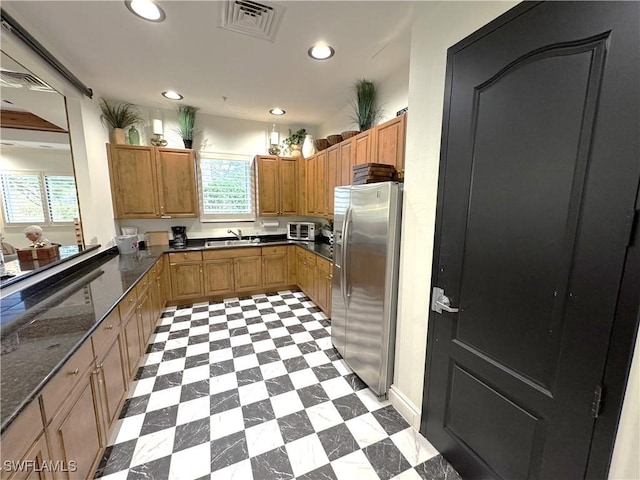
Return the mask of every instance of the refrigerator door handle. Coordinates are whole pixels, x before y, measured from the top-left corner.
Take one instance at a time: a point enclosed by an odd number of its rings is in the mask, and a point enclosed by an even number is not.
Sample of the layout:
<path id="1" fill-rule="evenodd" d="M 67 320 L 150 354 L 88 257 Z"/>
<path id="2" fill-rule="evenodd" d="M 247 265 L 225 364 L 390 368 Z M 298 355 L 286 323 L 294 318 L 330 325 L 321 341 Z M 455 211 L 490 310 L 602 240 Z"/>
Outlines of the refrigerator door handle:
<path id="1" fill-rule="evenodd" d="M 351 216 L 351 207 L 348 207 L 346 212 L 342 240 L 342 266 L 341 275 L 342 273 L 341 290 L 342 296 L 346 306 L 348 303 L 347 280 L 348 276 L 347 257 L 348 253 L 349 239 Z"/>

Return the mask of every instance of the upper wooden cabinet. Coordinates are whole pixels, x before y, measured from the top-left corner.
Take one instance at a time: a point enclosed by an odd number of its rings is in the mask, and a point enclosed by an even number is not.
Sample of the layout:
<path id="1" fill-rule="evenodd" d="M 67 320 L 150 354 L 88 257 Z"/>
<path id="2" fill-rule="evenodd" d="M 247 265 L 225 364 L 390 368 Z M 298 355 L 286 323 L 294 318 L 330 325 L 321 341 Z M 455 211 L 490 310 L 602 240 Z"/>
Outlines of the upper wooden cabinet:
<path id="1" fill-rule="evenodd" d="M 375 162 L 377 163 L 374 156 L 374 150 L 375 142 L 374 138 L 376 133 L 376 128 L 372 128 L 357 135 L 351 139 L 354 157 L 352 165 L 358 165 Z M 351 180 L 348 184 L 352 184 Z"/>
<path id="2" fill-rule="evenodd" d="M 326 216 L 327 212 L 325 200 L 326 196 L 326 185 L 325 181 L 327 168 L 326 164 L 327 154 L 326 150 L 318 153 L 315 160 L 315 184 L 314 199 L 315 205 L 314 210 L 317 216 Z"/>
<path id="3" fill-rule="evenodd" d="M 313 155 L 305 159 L 306 185 L 306 215 L 316 215 L 316 175 L 317 156 Z M 319 214 L 322 212 L 317 212 Z"/>
<path id="4" fill-rule="evenodd" d="M 354 164 L 353 143 L 350 138 L 349 140 L 341 142 L 339 145 L 338 165 L 339 163 L 338 174 L 339 179 L 337 185 L 342 186 L 352 184 L 352 169 Z"/>
<path id="5" fill-rule="evenodd" d="M 192 150 L 173 149 L 142 146 L 107 144 L 111 185 L 115 218 L 151 218 L 196 217 L 198 213 L 194 155 Z"/>
<path id="6" fill-rule="evenodd" d="M 271 216 L 296 215 L 298 211 L 297 183 L 298 177 L 298 162 L 296 158 L 273 156 L 257 156 L 256 160 L 258 191 L 258 208 L 260 216 Z"/>
<path id="7" fill-rule="evenodd" d="M 374 156 L 376 163 L 394 165 L 401 179 L 404 175 L 405 139 L 406 119 L 406 115 L 401 115 L 375 127 L 374 146 Z"/>
<path id="8" fill-rule="evenodd" d="M 329 217 L 333 216 L 334 210 L 334 190 L 337 185 L 339 185 L 338 180 L 339 176 L 340 176 L 339 161 L 340 150 L 339 145 L 335 145 L 327 149 L 325 186 L 326 184 L 325 198 L 325 215 Z"/>

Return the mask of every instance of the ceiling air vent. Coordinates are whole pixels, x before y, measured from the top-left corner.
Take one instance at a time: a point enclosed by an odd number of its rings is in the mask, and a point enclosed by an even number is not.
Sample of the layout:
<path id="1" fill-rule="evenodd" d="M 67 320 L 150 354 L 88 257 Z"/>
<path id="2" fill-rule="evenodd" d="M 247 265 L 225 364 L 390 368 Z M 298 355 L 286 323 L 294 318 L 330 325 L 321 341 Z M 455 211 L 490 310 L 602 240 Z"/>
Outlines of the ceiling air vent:
<path id="1" fill-rule="evenodd" d="M 227 0 L 221 3 L 221 20 L 220 27 L 229 30 L 259 38 L 271 41 L 275 39 L 285 8 L 281 6 L 273 4 L 260 3 L 248 0 Z"/>
<path id="2" fill-rule="evenodd" d="M 34 90 L 46 92 L 56 92 L 51 87 L 33 75 L 28 73 L 15 72 L 7 70 L 0 70 L 0 84 L 2 87 L 17 88 L 27 87 L 31 90 Z"/>

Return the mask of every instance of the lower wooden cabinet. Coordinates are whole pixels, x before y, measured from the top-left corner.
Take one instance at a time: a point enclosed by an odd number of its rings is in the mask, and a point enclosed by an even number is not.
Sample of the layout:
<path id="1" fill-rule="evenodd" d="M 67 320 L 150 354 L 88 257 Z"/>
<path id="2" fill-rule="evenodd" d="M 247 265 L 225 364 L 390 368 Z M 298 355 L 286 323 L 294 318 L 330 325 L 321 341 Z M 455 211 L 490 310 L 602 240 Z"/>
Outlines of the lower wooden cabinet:
<path id="1" fill-rule="evenodd" d="M 122 322 L 122 333 L 124 341 L 125 362 L 128 375 L 127 379 L 131 379 L 136 372 L 138 363 L 144 352 L 145 345 L 143 344 L 138 321 L 137 307 L 129 312 L 127 317 L 123 317 Z"/>
<path id="2" fill-rule="evenodd" d="M 123 360 L 123 351 L 125 347 L 122 336 L 118 333 L 112 344 L 101 357 L 97 357 L 96 363 L 97 365 L 95 378 L 97 382 L 97 389 L 100 394 L 100 401 L 106 441 L 107 433 L 113 426 L 118 417 L 121 408 L 126 398 L 126 394 L 128 382 L 128 368 Z"/>
<path id="3" fill-rule="evenodd" d="M 62 461 L 64 466 L 75 466 L 67 471 L 60 471 L 54 472 L 54 478 L 67 480 L 87 479 L 97 466 L 103 451 L 104 442 L 100 423 L 99 402 L 99 394 L 96 390 L 96 383 L 90 378 L 95 374 L 95 370 L 88 370 L 75 390 L 69 393 L 69 397 L 60 411 L 53 419 L 47 428 L 47 432 L 50 443 L 52 459 Z"/>
<path id="4" fill-rule="evenodd" d="M 233 258 L 225 258 L 214 260 L 206 260 L 203 262 L 204 272 L 204 287 L 206 295 L 218 295 L 231 294 L 235 291 L 234 274 L 234 262 Z"/>
<path id="5" fill-rule="evenodd" d="M 256 290 L 262 287 L 262 265 L 261 260 L 262 258 L 258 251 L 257 255 L 234 258 L 234 273 L 235 291 L 239 292 Z"/>
<path id="6" fill-rule="evenodd" d="M 202 257 L 202 253 L 198 251 L 190 251 L 192 252 L 174 253 L 169 253 L 170 267 L 171 291 L 171 298 L 174 300 L 179 300 L 202 297 L 204 294 Z"/>
<path id="7" fill-rule="evenodd" d="M 288 250 L 287 246 L 262 247 L 262 264 L 263 286 L 268 289 L 275 288 L 284 287 L 288 285 L 289 278 L 288 269 L 289 263 Z"/>

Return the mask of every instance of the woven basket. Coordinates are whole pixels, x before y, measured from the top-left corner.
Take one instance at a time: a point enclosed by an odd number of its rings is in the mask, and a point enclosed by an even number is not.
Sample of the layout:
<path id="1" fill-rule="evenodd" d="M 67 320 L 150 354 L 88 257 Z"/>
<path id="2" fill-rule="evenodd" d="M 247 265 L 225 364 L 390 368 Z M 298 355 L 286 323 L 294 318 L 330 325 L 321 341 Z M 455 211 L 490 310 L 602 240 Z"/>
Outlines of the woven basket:
<path id="1" fill-rule="evenodd" d="M 342 136 L 340 135 L 328 135 L 327 138 L 328 141 L 331 146 L 336 144 L 342 141 Z"/>
<path id="2" fill-rule="evenodd" d="M 321 151 L 327 148 L 328 148 L 329 144 L 328 140 L 324 138 L 314 139 L 314 144 L 316 148 L 317 151 Z"/>
<path id="3" fill-rule="evenodd" d="M 354 136 L 360 132 L 357 131 L 345 131 L 341 133 L 342 139 L 345 140 Z"/>

